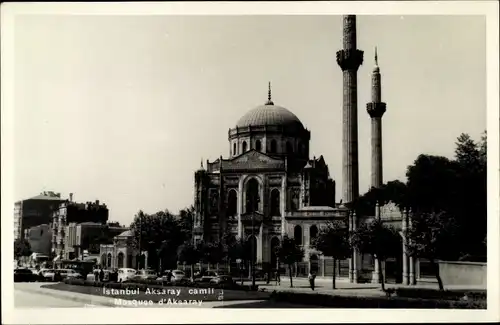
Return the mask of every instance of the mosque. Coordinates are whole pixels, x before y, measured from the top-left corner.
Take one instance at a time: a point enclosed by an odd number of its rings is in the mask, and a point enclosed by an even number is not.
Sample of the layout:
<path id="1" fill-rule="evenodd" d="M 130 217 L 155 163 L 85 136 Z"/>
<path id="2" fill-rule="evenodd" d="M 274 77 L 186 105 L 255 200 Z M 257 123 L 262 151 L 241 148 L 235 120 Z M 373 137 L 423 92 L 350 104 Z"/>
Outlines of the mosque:
<path id="1" fill-rule="evenodd" d="M 311 134 L 295 114 L 273 102 L 270 83 L 267 102 L 262 105 L 252 109 L 242 116 L 228 133 L 229 151 L 227 158 L 220 157 L 212 162 L 208 161 L 195 172 L 195 215 L 193 235 L 195 242 L 202 240 L 210 242 L 219 240 L 225 232 L 237 238 L 247 238 L 255 248 L 253 256 L 256 263 L 276 265 L 275 247 L 279 245 L 285 235 L 296 240 L 305 249 L 304 261 L 297 266 L 295 273 L 302 274 L 314 269 L 319 275 L 332 276 L 334 262 L 313 249 L 311 243 L 321 227 L 331 220 L 349 220 L 349 227 L 354 228 L 361 222 L 344 204 L 354 201 L 359 195 L 357 104 L 357 71 L 363 60 L 363 52 L 356 48 L 356 16 L 348 15 L 343 17 L 343 49 L 337 52 L 337 62 L 343 73 L 343 121 L 342 198 L 336 198 L 336 182 L 331 176 L 323 156 L 310 158 L 309 153 Z M 377 58 L 375 53 L 375 67 L 372 74 L 372 101 L 367 104 L 367 110 L 372 122 L 372 187 L 382 186 L 382 133 L 381 120 L 386 108 L 385 103 L 381 102 L 381 81 Z M 378 281 L 377 265 L 370 257 L 362 255 L 355 251 L 352 257 L 344 261 L 337 261 L 336 269 L 339 277 L 349 278 L 351 282 L 357 282 L 364 272 L 374 282 Z M 401 258 L 394 262 L 396 273 L 405 277 L 405 282 L 411 282 L 408 266 L 412 262 L 403 253 Z M 387 215 L 390 220 L 401 226 L 406 218 L 394 207 L 378 207 L 378 214 Z"/>

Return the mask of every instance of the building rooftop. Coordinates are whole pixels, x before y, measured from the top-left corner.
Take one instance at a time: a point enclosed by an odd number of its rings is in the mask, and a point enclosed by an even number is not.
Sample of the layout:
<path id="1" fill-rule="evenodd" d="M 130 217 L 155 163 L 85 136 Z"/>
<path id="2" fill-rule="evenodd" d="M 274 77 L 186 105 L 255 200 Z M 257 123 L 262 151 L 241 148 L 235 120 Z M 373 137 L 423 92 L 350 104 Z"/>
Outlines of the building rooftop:
<path id="1" fill-rule="evenodd" d="M 128 230 L 126 231 L 125 231 L 116 236 L 117 237 L 132 237 L 134 235 L 132 230 Z"/>
<path id="2" fill-rule="evenodd" d="M 271 126 L 280 126 L 297 125 L 303 128 L 302 124 L 298 117 L 286 108 L 274 105 L 267 104 L 265 105 L 259 106 L 249 111 L 239 119 L 237 123 L 237 127 L 259 126 L 263 126 L 267 125 Z"/>
<path id="3" fill-rule="evenodd" d="M 299 211 L 334 211 L 339 210 L 332 207 L 326 206 L 307 206 L 309 207 L 304 207 L 298 210 Z"/>
<path id="4" fill-rule="evenodd" d="M 55 193 L 50 191 L 48 192 L 43 192 L 36 196 L 32 197 L 26 200 L 47 200 L 62 201 L 60 194 L 61 193 Z"/>

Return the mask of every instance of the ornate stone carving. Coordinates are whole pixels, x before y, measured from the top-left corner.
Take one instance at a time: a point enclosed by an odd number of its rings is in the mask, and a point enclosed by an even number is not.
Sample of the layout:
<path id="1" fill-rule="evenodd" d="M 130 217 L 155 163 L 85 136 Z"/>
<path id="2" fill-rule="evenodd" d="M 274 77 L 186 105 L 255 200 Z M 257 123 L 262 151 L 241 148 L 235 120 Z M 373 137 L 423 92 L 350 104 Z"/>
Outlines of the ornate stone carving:
<path id="1" fill-rule="evenodd" d="M 210 209 L 211 213 L 217 213 L 218 211 L 219 196 L 218 191 L 217 189 L 210 189 Z"/>
<path id="2" fill-rule="evenodd" d="M 380 208 L 380 215 L 381 219 L 401 219 L 402 217 L 402 213 L 399 207 L 393 202 L 389 202 Z"/>
<path id="3" fill-rule="evenodd" d="M 232 160 L 223 161 L 223 170 L 247 170 L 252 169 L 256 170 L 261 169 L 284 169 L 284 160 L 280 159 L 273 158 L 261 153 L 252 150 Z"/>
<path id="4" fill-rule="evenodd" d="M 369 115 L 371 118 L 378 117 L 382 117 L 383 115 L 386 111 L 386 103 L 381 102 L 377 103 L 369 102 L 371 103 L 367 103 L 366 108 L 367 106 L 367 111 Z"/>
<path id="5" fill-rule="evenodd" d="M 363 62 L 363 51 L 356 49 L 344 49 L 336 52 L 336 59 L 338 64 L 343 71 L 350 70 L 357 71 L 359 67 Z"/>

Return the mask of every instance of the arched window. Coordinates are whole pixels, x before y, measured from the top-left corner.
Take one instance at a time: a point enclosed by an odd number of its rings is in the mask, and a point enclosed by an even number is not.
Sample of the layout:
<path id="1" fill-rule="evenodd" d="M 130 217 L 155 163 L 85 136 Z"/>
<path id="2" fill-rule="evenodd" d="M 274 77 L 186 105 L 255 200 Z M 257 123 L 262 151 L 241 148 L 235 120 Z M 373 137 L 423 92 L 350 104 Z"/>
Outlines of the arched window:
<path id="1" fill-rule="evenodd" d="M 293 147 L 291 143 L 287 141 L 286 144 L 286 152 L 289 153 L 293 153 Z"/>
<path id="2" fill-rule="evenodd" d="M 255 236 L 253 235 L 252 235 L 248 237 L 248 242 L 250 253 L 250 259 L 253 260 L 254 264 L 257 260 L 257 240 Z"/>
<path id="3" fill-rule="evenodd" d="M 271 216 L 280 216 L 280 191 L 277 189 L 273 189 L 271 192 L 270 204 L 271 208 Z"/>
<path id="4" fill-rule="evenodd" d="M 112 263 L 112 257 L 111 253 L 108 253 L 107 258 L 107 267 L 111 267 Z"/>
<path id="5" fill-rule="evenodd" d="M 246 194 L 246 212 L 248 213 L 255 212 L 259 210 L 259 204 L 260 200 L 259 191 L 259 185 L 256 179 L 252 177 L 252 179 L 248 181 L 247 185 Z"/>
<path id="6" fill-rule="evenodd" d="M 247 144 L 245 140 L 242 144 L 242 151 L 243 153 L 247 151 Z"/>
<path id="7" fill-rule="evenodd" d="M 294 229 L 294 238 L 297 245 L 302 245 L 302 238 L 303 234 L 302 231 L 302 227 L 300 225 L 296 225 Z"/>
<path id="8" fill-rule="evenodd" d="M 275 237 L 273 237 L 271 241 L 271 268 L 276 268 L 278 267 L 277 263 L 278 261 L 277 252 L 278 254 L 277 250 L 280 246 L 280 242 L 279 238 Z"/>
<path id="9" fill-rule="evenodd" d="M 237 146 L 235 142 L 233 145 L 233 155 L 236 155 L 236 152 Z"/>
<path id="10" fill-rule="evenodd" d="M 228 194 L 227 202 L 227 215 L 230 216 L 235 216 L 237 213 L 237 194 L 235 190 L 230 190 Z"/>
<path id="11" fill-rule="evenodd" d="M 101 260 L 100 263 L 102 267 L 105 267 L 106 265 L 106 254 L 102 254 L 101 256 Z"/>
<path id="12" fill-rule="evenodd" d="M 292 188 L 290 189 L 289 190 L 289 195 L 290 209 L 291 211 L 295 211 L 298 210 L 299 206 L 299 190 Z"/>
<path id="13" fill-rule="evenodd" d="M 118 268 L 123 268 L 124 259 L 124 255 L 121 251 L 118 255 L 118 259 L 117 264 L 118 264 Z"/>
<path id="14" fill-rule="evenodd" d="M 261 149 L 261 141 L 259 140 L 257 140 L 255 145 L 256 151 L 259 151 L 260 153 Z"/>
<path id="15" fill-rule="evenodd" d="M 301 142 L 299 146 L 301 154 L 305 155 L 306 153 L 306 146 L 305 144 Z"/>
<path id="16" fill-rule="evenodd" d="M 276 140 L 272 139 L 274 140 L 271 140 L 270 145 L 270 153 L 276 153 L 277 151 L 277 144 Z"/>
<path id="17" fill-rule="evenodd" d="M 309 231 L 310 243 L 313 243 L 313 240 L 317 237 L 318 233 L 318 229 L 316 225 L 312 225 L 311 227 L 310 225 Z"/>

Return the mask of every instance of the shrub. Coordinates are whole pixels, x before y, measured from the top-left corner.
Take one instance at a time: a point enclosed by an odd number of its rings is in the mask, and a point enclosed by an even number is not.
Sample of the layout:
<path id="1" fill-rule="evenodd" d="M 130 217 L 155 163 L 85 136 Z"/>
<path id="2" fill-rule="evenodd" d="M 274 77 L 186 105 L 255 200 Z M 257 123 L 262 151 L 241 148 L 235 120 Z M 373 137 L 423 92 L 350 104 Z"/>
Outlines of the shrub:
<path id="1" fill-rule="evenodd" d="M 105 287 L 116 289 L 139 289 L 140 291 L 144 291 L 148 288 L 160 289 L 166 287 L 172 286 L 202 288 L 226 289 L 230 290 L 257 291 L 258 287 L 257 285 L 253 287 L 250 285 L 241 285 L 236 283 L 232 284 L 213 284 L 206 282 L 188 282 L 184 284 L 163 283 L 162 281 L 150 280 L 136 280 L 128 282 L 97 282 L 78 279 L 66 279 L 62 282 L 71 285 L 92 286 L 97 287 Z"/>
<path id="2" fill-rule="evenodd" d="M 486 309 L 486 301 L 458 301 L 448 300 L 426 299 L 399 298 L 397 297 L 392 298 L 378 297 L 350 297 L 317 294 L 297 293 L 287 292 L 272 292 L 271 299 L 277 301 L 326 307 L 333 308 L 400 308 L 423 309 L 433 309 L 437 308 L 446 309 Z"/>
<path id="3" fill-rule="evenodd" d="M 461 300 L 462 300 L 465 295 L 468 299 L 477 300 L 486 300 L 486 291 L 475 291 L 455 290 L 453 291 L 449 290 L 441 291 L 433 289 L 417 288 L 399 288 L 395 290 L 398 297 L 429 299 Z"/>

